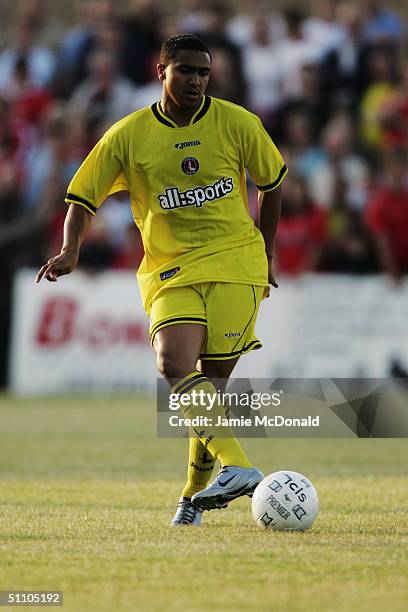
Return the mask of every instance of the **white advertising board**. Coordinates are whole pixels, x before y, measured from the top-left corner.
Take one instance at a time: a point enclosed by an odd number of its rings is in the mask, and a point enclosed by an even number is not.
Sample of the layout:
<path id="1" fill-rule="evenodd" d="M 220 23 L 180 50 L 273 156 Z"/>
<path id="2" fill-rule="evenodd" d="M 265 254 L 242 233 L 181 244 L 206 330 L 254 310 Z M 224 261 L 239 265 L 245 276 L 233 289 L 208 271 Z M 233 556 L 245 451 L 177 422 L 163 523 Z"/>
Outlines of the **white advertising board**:
<path id="1" fill-rule="evenodd" d="M 394 287 L 387 278 L 378 276 L 373 277 L 306 275 L 298 279 L 280 279 L 280 288 L 271 290 L 271 295 L 261 306 L 256 331 L 264 347 L 259 351 L 254 351 L 238 364 L 233 374 L 239 376 L 315 378 L 347 378 L 351 377 L 374 378 L 390 377 L 390 363 L 395 360 L 408 371 L 408 281 Z"/>
<path id="2" fill-rule="evenodd" d="M 12 342 L 10 364 L 10 389 L 19 393 L 65 393 L 75 391 L 94 391 L 101 392 L 141 390 L 154 391 L 156 382 L 155 358 L 148 339 L 148 320 L 141 303 L 135 277 L 132 273 L 108 272 L 91 277 L 78 271 L 53 283 L 34 284 L 35 271 L 22 269 L 15 277 Z M 335 377 L 389 377 L 391 361 L 396 359 L 401 366 L 408 370 L 408 282 L 393 288 L 385 278 L 338 277 L 309 275 L 296 280 L 282 279 L 279 289 L 271 291 L 271 297 L 262 303 L 256 331 L 264 347 L 242 358 L 234 372 L 234 376 L 316 378 Z"/>
<path id="3" fill-rule="evenodd" d="M 143 308 L 134 274 L 126 272 L 108 272 L 93 276 L 76 271 L 73 275 L 61 277 L 56 283 L 42 282 L 36 286 L 34 282 L 35 274 L 34 270 L 21 270 L 15 277 L 13 308 L 13 321 L 10 366 L 10 385 L 12 390 L 21 393 L 54 393 L 76 391 L 152 390 L 156 380 L 155 362 L 148 335 L 148 319 Z"/>

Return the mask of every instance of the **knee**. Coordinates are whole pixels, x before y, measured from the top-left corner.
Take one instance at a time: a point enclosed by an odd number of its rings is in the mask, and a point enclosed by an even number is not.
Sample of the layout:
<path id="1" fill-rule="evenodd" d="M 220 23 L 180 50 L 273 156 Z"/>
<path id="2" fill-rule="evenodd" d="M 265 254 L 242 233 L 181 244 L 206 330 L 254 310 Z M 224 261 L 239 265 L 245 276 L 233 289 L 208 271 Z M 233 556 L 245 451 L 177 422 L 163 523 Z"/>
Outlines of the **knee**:
<path id="1" fill-rule="evenodd" d="M 157 368 L 161 375 L 168 380 L 182 378 L 195 369 L 188 364 L 184 364 L 180 355 L 176 355 L 174 351 L 163 350 L 158 352 L 157 357 Z"/>

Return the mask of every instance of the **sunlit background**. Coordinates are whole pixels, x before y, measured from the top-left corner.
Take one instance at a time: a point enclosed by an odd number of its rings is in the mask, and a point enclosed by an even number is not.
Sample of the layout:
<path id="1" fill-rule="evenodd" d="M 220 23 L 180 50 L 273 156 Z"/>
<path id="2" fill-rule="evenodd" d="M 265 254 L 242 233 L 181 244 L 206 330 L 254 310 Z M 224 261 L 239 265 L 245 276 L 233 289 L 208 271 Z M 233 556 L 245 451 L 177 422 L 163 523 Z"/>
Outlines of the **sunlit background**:
<path id="1" fill-rule="evenodd" d="M 55 284 L 34 285 L 34 270 L 59 250 L 66 207 L 64 200 L 67 184 L 87 153 L 108 127 L 122 117 L 159 99 L 161 88 L 155 73 L 161 41 L 176 32 L 197 32 L 213 51 L 213 64 L 209 94 L 236 102 L 257 113 L 283 154 L 290 171 L 284 185 L 282 218 L 277 238 L 276 265 L 280 286 L 263 305 L 257 330 L 265 348 L 243 359 L 236 374 L 258 376 L 351 377 L 408 377 L 408 174 L 408 79 L 407 22 L 402 3 L 377 1 L 239 2 L 185 0 L 171 4 L 157 1 L 63 0 L 1 0 L 0 89 L 0 385 L 18 393 L 152 390 L 156 376 L 154 358 L 148 340 L 148 321 L 140 302 L 134 275 L 143 255 L 143 245 L 132 219 L 127 193 L 110 198 L 98 213 L 82 250 L 79 270 Z M 249 207 L 257 221 L 257 192 L 249 180 Z"/>

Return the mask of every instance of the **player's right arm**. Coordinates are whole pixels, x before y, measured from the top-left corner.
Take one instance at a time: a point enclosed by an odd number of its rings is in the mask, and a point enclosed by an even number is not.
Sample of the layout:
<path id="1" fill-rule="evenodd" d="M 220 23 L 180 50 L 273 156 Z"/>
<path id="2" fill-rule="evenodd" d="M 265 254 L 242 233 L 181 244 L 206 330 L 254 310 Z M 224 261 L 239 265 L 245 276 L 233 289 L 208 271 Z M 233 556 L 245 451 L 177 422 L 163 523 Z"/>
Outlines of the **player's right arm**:
<path id="1" fill-rule="evenodd" d="M 68 186 L 68 192 L 65 201 L 69 206 L 64 225 L 64 234 L 63 245 L 60 253 L 49 260 L 39 271 L 36 277 L 37 284 L 44 277 L 51 282 L 55 282 L 59 276 L 68 274 L 74 270 L 78 261 L 81 245 L 90 226 L 91 220 L 108 195 L 129 188 L 124 176 L 120 153 L 110 130 L 105 135 L 94 147 L 82 164 Z"/>
<path id="2" fill-rule="evenodd" d="M 56 282 L 58 277 L 72 272 L 75 268 L 79 259 L 80 248 L 90 226 L 92 218 L 91 214 L 84 207 L 71 204 L 68 209 L 64 224 L 64 236 L 63 245 L 59 254 L 49 260 L 39 271 L 36 277 L 36 283 L 40 282 L 43 277 L 52 282 Z"/>
<path id="3" fill-rule="evenodd" d="M 281 208 L 281 185 L 287 172 L 287 168 L 279 151 L 264 128 L 259 118 L 249 113 L 245 116 L 247 120 L 243 130 L 244 138 L 243 142 L 244 164 L 254 182 L 258 190 L 258 199 L 260 210 L 260 230 L 264 239 L 266 256 L 268 261 L 268 282 L 274 287 L 278 287 L 274 274 L 273 257 L 275 239 Z"/>
<path id="4" fill-rule="evenodd" d="M 282 189 L 280 185 L 274 189 L 269 191 L 258 191 L 258 200 L 260 211 L 260 222 L 259 227 L 264 239 L 265 245 L 265 251 L 268 262 L 268 283 L 277 288 L 278 284 L 275 278 L 274 265 L 273 266 L 274 248 L 275 240 L 281 209 Z"/>

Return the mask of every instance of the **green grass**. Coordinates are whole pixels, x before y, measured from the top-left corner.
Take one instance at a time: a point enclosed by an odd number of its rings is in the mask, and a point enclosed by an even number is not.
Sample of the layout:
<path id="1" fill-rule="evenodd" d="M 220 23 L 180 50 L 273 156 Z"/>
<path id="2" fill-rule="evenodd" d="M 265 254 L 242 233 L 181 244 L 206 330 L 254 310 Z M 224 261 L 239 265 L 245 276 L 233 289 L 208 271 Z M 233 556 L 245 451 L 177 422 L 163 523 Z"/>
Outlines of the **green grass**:
<path id="1" fill-rule="evenodd" d="M 408 513 L 407 440 L 244 440 L 245 447 L 254 462 L 266 473 L 285 468 L 301 471 L 310 477 L 320 493 L 321 512 L 313 529 L 304 533 L 261 532 L 252 522 L 249 499 L 237 500 L 227 510 L 205 513 L 203 528 L 170 529 L 168 525 L 184 480 L 186 440 L 155 439 L 154 402 L 148 398 L 81 398 L 13 399 L 4 395 L 0 400 L 0 590 L 63 589 L 66 611 L 202 610 L 347 611 L 407 610 L 408 602 Z"/>

